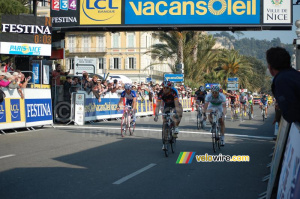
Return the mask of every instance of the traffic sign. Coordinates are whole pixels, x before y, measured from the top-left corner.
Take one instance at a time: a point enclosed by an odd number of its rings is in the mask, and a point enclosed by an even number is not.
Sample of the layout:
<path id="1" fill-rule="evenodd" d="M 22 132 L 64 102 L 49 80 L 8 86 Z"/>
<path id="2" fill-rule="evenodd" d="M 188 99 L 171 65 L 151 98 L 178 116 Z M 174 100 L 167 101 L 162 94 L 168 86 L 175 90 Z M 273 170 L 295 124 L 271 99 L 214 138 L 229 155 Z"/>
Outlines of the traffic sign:
<path id="1" fill-rule="evenodd" d="M 228 82 L 238 82 L 238 78 L 236 77 L 230 77 L 229 79 L 228 77 Z"/>
<path id="2" fill-rule="evenodd" d="M 164 74 L 164 79 L 165 81 L 178 82 L 183 82 L 184 80 L 184 74 Z"/>
<path id="3" fill-rule="evenodd" d="M 74 62 L 74 75 L 78 76 L 82 76 L 83 73 L 91 73 L 95 74 L 96 72 L 96 65 L 97 59 L 95 58 L 81 58 L 75 57 Z"/>
<path id="4" fill-rule="evenodd" d="M 228 83 L 227 86 L 227 90 L 238 90 L 238 83 Z"/>

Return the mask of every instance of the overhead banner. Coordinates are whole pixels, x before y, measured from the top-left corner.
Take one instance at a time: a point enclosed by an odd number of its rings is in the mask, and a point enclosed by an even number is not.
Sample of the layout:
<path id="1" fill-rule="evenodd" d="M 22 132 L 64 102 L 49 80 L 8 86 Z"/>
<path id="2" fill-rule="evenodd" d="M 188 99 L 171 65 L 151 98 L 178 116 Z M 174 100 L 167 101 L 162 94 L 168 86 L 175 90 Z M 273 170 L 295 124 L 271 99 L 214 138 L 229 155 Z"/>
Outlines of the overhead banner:
<path id="1" fill-rule="evenodd" d="M 175 28 L 191 28 L 196 27 L 200 28 L 209 27 L 213 30 L 221 27 L 229 29 L 233 27 L 237 27 L 246 29 L 251 28 L 255 30 L 261 30 L 263 26 L 269 27 L 273 23 L 272 29 L 291 29 L 292 23 L 292 12 L 291 1 L 287 0 L 194 0 L 187 1 L 183 0 L 86 0 L 51 0 L 51 14 L 53 26 L 58 27 L 65 27 L 84 26 L 122 28 L 128 29 L 133 28 L 145 29 L 151 27 L 152 29 Z M 70 5 L 77 5 L 71 8 Z M 262 17 L 266 18 L 263 22 Z"/>

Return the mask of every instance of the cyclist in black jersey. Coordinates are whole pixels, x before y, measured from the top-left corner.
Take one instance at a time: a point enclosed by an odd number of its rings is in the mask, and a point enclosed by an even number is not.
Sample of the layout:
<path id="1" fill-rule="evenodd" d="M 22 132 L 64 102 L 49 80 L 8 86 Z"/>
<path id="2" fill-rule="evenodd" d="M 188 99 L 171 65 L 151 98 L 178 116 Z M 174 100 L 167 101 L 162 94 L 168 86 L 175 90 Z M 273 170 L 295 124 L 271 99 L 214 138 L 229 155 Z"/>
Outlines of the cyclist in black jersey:
<path id="1" fill-rule="evenodd" d="M 179 102 L 178 93 L 176 89 L 172 87 L 172 83 L 169 81 L 164 81 L 162 85 L 163 87 L 163 89 L 158 93 L 158 97 L 155 112 L 155 116 L 154 121 L 157 121 L 158 119 L 158 115 L 159 111 L 162 101 L 164 102 L 164 106 L 163 113 L 168 113 L 173 109 L 175 109 L 176 115 L 173 119 L 175 122 L 175 131 L 173 137 L 177 137 L 177 135 L 179 132 L 178 126 L 179 126 L 182 117 L 183 109 L 181 103 Z M 163 122 L 165 123 L 166 122 L 165 118 L 163 118 Z"/>
<path id="2" fill-rule="evenodd" d="M 205 102 L 205 98 L 207 94 L 207 92 L 206 92 L 204 87 L 202 86 L 201 86 L 198 88 L 200 89 L 195 92 L 196 102 L 196 110 L 198 110 L 198 106 L 201 104 L 204 104 Z"/>

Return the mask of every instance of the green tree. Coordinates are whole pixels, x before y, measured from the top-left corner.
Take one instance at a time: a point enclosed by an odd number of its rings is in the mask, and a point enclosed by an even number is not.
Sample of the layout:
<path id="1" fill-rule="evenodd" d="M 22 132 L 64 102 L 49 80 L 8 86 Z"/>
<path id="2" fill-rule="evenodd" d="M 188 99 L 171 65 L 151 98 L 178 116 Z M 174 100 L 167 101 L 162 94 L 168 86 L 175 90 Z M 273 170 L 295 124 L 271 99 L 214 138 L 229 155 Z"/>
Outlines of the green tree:
<path id="1" fill-rule="evenodd" d="M 223 79 L 222 83 L 226 85 L 228 77 L 239 77 L 239 83 L 241 88 L 250 88 L 251 84 L 249 78 L 253 73 L 252 69 L 251 64 L 244 56 L 240 55 L 237 51 L 233 50 L 224 50 L 220 57 L 219 61 L 220 65 L 220 71 L 218 71 L 222 74 L 223 78 Z"/>

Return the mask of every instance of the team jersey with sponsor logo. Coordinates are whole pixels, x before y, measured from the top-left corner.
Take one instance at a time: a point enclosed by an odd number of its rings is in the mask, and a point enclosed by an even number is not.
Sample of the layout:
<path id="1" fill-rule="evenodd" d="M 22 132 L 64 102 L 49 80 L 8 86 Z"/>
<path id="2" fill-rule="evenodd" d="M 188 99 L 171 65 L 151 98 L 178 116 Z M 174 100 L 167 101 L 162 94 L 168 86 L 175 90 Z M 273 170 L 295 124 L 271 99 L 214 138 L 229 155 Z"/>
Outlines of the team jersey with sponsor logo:
<path id="1" fill-rule="evenodd" d="M 226 102 L 226 98 L 224 94 L 220 93 L 219 94 L 217 98 L 214 98 L 212 93 L 210 93 L 206 96 L 205 101 L 210 103 L 210 104 L 214 106 L 218 106 L 222 105 L 222 103 Z"/>
<path id="2" fill-rule="evenodd" d="M 162 89 L 158 94 L 158 98 L 157 100 L 158 102 L 163 101 L 165 103 L 165 107 L 169 107 L 174 108 L 175 106 L 174 100 L 178 100 L 178 93 L 176 89 L 175 88 L 171 88 L 171 90 L 169 94 L 164 94 Z"/>
<path id="3" fill-rule="evenodd" d="M 124 91 L 121 93 L 121 97 L 125 98 L 123 97 L 125 97 L 126 101 L 126 105 L 132 106 L 133 100 L 136 96 L 136 92 L 132 90 L 131 90 L 130 94 L 127 94 L 126 91 Z"/>

